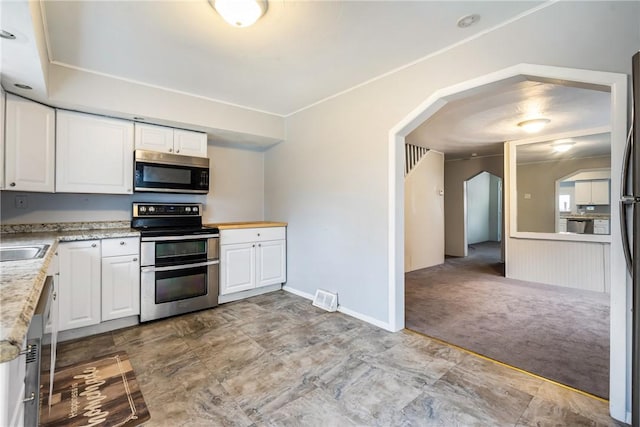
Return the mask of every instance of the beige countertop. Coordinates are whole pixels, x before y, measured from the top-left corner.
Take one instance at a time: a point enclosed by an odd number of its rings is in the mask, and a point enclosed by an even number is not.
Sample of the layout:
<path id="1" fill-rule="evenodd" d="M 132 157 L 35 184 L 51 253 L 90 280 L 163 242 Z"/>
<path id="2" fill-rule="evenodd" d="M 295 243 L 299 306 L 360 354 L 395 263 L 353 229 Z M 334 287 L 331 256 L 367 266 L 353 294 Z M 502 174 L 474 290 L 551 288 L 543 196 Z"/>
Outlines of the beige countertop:
<path id="1" fill-rule="evenodd" d="M 140 236 L 138 231 L 123 226 L 127 222 L 111 222 L 107 223 L 96 223 L 97 228 L 90 228 L 92 223 L 83 223 L 83 229 L 71 229 L 77 227 L 79 223 L 2 226 L 4 233 L 0 234 L 0 241 L 3 246 L 16 246 L 36 244 L 46 244 L 50 245 L 45 255 L 38 259 L 0 262 L 0 362 L 8 361 L 17 357 L 20 350 L 45 282 L 48 268 L 59 242 Z"/>
<path id="2" fill-rule="evenodd" d="M 255 221 L 251 222 L 238 222 L 216 223 L 212 223 L 204 224 L 207 226 L 216 227 L 221 230 L 230 229 L 255 228 L 276 227 L 281 227 L 289 225 L 285 222 L 263 221 Z"/>

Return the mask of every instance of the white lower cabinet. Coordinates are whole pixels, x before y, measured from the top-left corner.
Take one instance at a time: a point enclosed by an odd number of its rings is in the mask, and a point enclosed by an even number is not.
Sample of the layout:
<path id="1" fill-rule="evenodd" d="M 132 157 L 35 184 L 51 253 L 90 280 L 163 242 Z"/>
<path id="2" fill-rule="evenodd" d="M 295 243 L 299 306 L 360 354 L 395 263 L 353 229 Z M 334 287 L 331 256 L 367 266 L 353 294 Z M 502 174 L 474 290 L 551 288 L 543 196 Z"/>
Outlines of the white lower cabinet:
<path id="1" fill-rule="evenodd" d="M 14 359 L 6 362 L 0 363 L 0 426 L 22 427 L 24 424 L 24 405 L 23 401 L 25 392 L 26 356 L 24 353 Z M 26 342 L 24 342 L 22 348 L 26 348 Z"/>
<path id="2" fill-rule="evenodd" d="M 59 269 L 58 294 L 59 312 L 59 331 L 100 324 L 105 321 L 138 315 L 140 311 L 140 267 L 139 255 L 140 241 L 138 237 L 126 237 L 97 240 L 60 243 L 58 249 Z"/>
<path id="3" fill-rule="evenodd" d="M 102 264 L 101 303 L 102 307 L 101 316 L 101 321 L 113 320 L 119 318 L 140 314 L 140 272 L 139 249 L 139 238 L 127 238 L 125 239 L 106 239 L 102 241 Z"/>
<path id="4" fill-rule="evenodd" d="M 286 278 L 286 234 L 285 227 L 271 227 L 267 228 L 236 229 L 221 230 L 220 263 L 220 296 L 285 282 Z"/>
<path id="5" fill-rule="evenodd" d="M 98 324 L 101 320 L 100 308 L 101 256 L 100 241 L 96 240 L 61 243 L 58 248 L 59 270 L 59 331 L 71 329 Z"/>

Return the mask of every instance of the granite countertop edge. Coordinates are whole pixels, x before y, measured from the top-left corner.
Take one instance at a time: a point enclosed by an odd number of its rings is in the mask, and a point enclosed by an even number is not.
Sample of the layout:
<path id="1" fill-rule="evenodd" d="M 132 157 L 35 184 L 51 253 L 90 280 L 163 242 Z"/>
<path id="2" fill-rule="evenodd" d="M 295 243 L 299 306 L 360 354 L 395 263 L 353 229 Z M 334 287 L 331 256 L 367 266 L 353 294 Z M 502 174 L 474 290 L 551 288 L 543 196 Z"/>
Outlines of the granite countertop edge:
<path id="1" fill-rule="evenodd" d="M 206 226 L 215 227 L 221 230 L 233 229 L 254 228 L 281 227 L 289 226 L 287 222 L 269 221 L 246 221 L 244 222 L 236 222 L 214 223 L 209 223 L 205 224 Z"/>
<path id="2" fill-rule="evenodd" d="M 74 229 L 76 225 L 52 224 L 48 227 L 24 225 L 16 226 L 3 226 L 3 232 L 0 236 L 3 245 L 15 245 L 46 244 L 50 245 L 44 257 L 38 259 L 0 262 L 0 363 L 12 360 L 18 356 L 45 282 L 49 266 L 60 242 L 139 236 L 139 232 L 128 227 L 128 222 L 110 222 L 106 225 L 102 222 L 95 224 L 97 228 L 90 228 L 91 223 L 83 223 L 82 229 Z"/>

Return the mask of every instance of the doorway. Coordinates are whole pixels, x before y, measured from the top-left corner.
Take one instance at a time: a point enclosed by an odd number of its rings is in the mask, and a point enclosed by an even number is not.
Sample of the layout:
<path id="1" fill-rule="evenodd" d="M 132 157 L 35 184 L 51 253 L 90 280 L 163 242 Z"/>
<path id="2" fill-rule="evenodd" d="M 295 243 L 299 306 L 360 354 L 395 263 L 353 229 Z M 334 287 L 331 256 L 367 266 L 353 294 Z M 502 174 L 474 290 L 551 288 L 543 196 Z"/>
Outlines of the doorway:
<path id="1" fill-rule="evenodd" d="M 482 171 L 464 182 L 465 209 L 466 239 L 466 254 L 468 255 L 476 251 L 482 251 L 482 257 L 499 262 L 502 258 L 501 248 L 502 234 L 502 178 L 486 171 Z"/>
<path id="2" fill-rule="evenodd" d="M 465 92 L 509 81 L 534 78 L 540 81 L 561 81 L 571 85 L 596 85 L 609 88 L 611 93 L 611 139 L 612 177 L 611 188 L 619 188 L 620 167 L 625 143 L 627 79 L 625 75 L 584 70 L 522 64 L 437 91 L 390 131 L 389 220 L 389 329 L 400 330 L 404 325 L 404 308 L 403 239 L 403 226 L 402 149 L 407 135 L 451 100 Z M 613 357 L 610 362 L 611 372 L 610 406 L 612 415 L 619 419 L 624 419 L 626 414 L 626 402 L 630 379 L 628 368 L 628 355 L 629 326 L 625 314 L 628 309 L 627 286 L 619 229 L 618 208 L 612 204 L 611 216 L 610 281 L 612 285 L 610 297 L 611 309 L 611 353 Z M 506 243 L 505 258 L 509 263 L 510 217 L 514 212 L 507 212 L 504 239 Z M 512 189 L 506 186 L 505 196 L 508 200 Z"/>

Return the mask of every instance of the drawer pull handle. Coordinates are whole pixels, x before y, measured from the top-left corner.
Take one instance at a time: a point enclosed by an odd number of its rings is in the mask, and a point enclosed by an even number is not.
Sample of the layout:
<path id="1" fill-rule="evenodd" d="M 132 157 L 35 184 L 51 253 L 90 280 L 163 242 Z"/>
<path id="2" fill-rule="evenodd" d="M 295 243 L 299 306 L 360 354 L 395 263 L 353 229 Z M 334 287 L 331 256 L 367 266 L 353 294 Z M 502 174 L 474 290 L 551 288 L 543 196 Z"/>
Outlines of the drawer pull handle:
<path id="1" fill-rule="evenodd" d="M 26 349 L 21 350 L 19 353 L 19 355 L 26 355 L 31 353 L 33 348 L 33 346 L 32 345 L 28 345 Z"/>
<path id="2" fill-rule="evenodd" d="M 30 397 L 23 399 L 22 402 L 25 403 L 35 400 L 35 392 L 31 392 L 30 395 Z"/>
<path id="3" fill-rule="evenodd" d="M 17 185 L 15 184 L 17 183 L 14 182 L 10 183 L 11 188 L 12 187 L 15 187 Z"/>
<path id="4" fill-rule="evenodd" d="M 122 241 L 121 240 L 120 245 L 125 245 L 125 243 L 126 242 Z"/>
<path id="5" fill-rule="evenodd" d="M 55 291 L 52 296 L 52 299 L 55 300 L 56 300 L 57 294 Z"/>
<path id="6" fill-rule="evenodd" d="M 92 243 L 91 246 L 92 247 L 94 248 L 98 246 L 97 245 L 96 243 Z"/>

